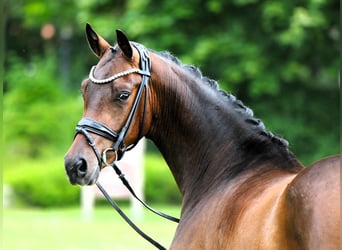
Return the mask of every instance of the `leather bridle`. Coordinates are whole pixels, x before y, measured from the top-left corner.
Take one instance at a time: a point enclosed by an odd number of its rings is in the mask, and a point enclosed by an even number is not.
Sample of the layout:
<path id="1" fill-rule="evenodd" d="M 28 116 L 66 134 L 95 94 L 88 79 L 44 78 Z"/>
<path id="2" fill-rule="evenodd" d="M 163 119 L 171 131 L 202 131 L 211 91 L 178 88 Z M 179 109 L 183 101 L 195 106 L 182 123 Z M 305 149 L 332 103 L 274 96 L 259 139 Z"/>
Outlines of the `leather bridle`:
<path id="1" fill-rule="evenodd" d="M 146 107 L 148 99 L 148 85 L 150 74 L 151 64 L 147 49 L 141 45 L 136 43 L 132 43 L 139 53 L 140 57 L 140 65 L 141 69 L 136 69 L 132 68 L 116 74 L 108 78 L 99 80 L 94 77 L 94 73 L 96 66 L 93 66 L 89 74 L 89 78 L 92 83 L 101 85 L 110 83 L 117 79 L 132 73 L 137 73 L 142 75 L 142 81 L 140 85 L 135 99 L 129 114 L 124 125 L 119 132 L 113 130 L 104 124 L 91 118 L 82 118 L 76 126 L 76 134 L 81 133 L 89 140 L 90 134 L 87 135 L 88 132 L 94 133 L 114 142 L 113 146 L 103 151 L 102 157 L 96 149 L 94 150 L 100 164 L 102 162 L 106 165 L 110 165 L 107 161 L 106 152 L 114 152 L 115 156 L 113 162 L 121 159 L 125 152 L 133 148 L 136 144 L 142 135 L 146 113 Z M 143 117 L 141 121 L 140 131 L 136 143 L 128 148 L 124 145 L 124 140 L 134 120 L 135 115 L 143 94 L 145 92 Z"/>
<path id="2" fill-rule="evenodd" d="M 155 210 L 137 197 L 134 191 L 120 170 L 115 163 L 117 161 L 121 159 L 125 152 L 133 148 L 142 136 L 146 114 L 146 107 L 148 100 L 148 86 L 151 69 L 151 63 L 148 51 L 145 47 L 140 44 L 132 42 L 132 45 L 138 50 L 140 57 L 140 69 L 131 68 L 116 74 L 106 79 L 96 79 L 94 76 L 94 72 L 97 66 L 93 66 L 89 74 L 90 81 L 95 84 L 107 84 L 112 82 L 117 79 L 132 73 L 137 73 L 142 75 L 142 81 L 140 85 L 131 109 L 126 121 L 119 132 L 115 131 L 106 125 L 91 118 L 82 118 L 78 123 L 76 127 L 76 135 L 80 134 L 84 135 L 88 143 L 92 148 L 97 158 L 99 170 L 102 165 L 114 167 L 113 168 L 123 183 L 135 198 L 151 211 L 167 219 L 178 223 L 179 219 L 165 214 Z M 125 138 L 134 120 L 134 119 L 144 91 L 145 93 L 143 115 L 138 137 L 135 143 L 127 148 L 124 143 Z M 105 197 L 113 207 L 134 230 L 153 245 L 159 249 L 167 249 L 147 235 L 136 226 L 123 212 L 100 184 L 98 181 L 96 184 Z M 93 137 L 88 133 L 93 133 L 103 137 L 113 142 L 113 146 L 104 150 L 101 155 L 96 146 Z M 107 162 L 107 152 L 113 152 L 115 156 L 113 161 L 110 163 Z"/>

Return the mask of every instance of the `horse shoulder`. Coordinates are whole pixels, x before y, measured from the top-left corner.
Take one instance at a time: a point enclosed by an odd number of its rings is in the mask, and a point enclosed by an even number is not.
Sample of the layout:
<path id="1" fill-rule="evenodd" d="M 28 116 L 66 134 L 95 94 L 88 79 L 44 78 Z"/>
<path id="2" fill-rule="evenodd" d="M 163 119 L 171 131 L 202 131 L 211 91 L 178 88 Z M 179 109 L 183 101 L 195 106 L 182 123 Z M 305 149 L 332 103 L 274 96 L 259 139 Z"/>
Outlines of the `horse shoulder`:
<path id="1" fill-rule="evenodd" d="M 286 223 L 285 197 L 286 190 L 289 184 L 295 178 L 296 174 L 289 174 L 278 178 L 274 178 L 272 182 L 268 183 L 267 188 L 254 198 L 245 210 L 239 220 L 234 232 L 232 232 L 233 238 L 229 240 L 228 249 L 294 249 L 291 241 L 289 241 L 284 230 L 284 226 Z"/>
<path id="2" fill-rule="evenodd" d="M 191 211 L 188 216 L 184 216 L 178 229 L 171 249 L 241 249 L 293 249 L 284 236 L 282 229 L 285 223 L 284 198 L 284 193 L 289 183 L 296 177 L 292 174 L 268 179 L 263 183 L 247 183 L 246 188 L 236 184 L 236 187 L 228 186 L 213 196 L 202 206 Z M 219 216 L 211 216 L 215 214 Z"/>
<path id="3" fill-rule="evenodd" d="M 337 249 L 341 246 L 340 233 L 339 233 L 341 224 L 340 221 L 340 161 L 339 156 L 334 156 L 319 161 L 302 170 L 288 187 L 286 195 L 287 217 L 288 224 L 287 225 L 288 232 L 291 232 L 291 236 L 296 242 L 298 249 Z"/>

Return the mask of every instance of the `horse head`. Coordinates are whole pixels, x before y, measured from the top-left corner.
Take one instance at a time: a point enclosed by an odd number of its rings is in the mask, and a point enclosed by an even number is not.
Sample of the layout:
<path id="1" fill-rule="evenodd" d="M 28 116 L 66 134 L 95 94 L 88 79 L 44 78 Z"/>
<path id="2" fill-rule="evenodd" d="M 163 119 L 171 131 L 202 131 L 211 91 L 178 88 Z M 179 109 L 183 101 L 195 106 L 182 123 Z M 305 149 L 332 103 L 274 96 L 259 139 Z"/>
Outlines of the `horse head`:
<path id="1" fill-rule="evenodd" d="M 112 162 L 121 158 L 125 150 L 135 145 L 148 129 L 149 125 L 148 91 L 147 87 L 150 73 L 150 64 L 147 50 L 139 44 L 131 43 L 123 32 L 119 30 L 116 31 L 118 45 L 112 46 L 93 30 L 88 23 L 86 29 L 86 36 L 91 49 L 100 60 L 90 71 L 89 78 L 83 81 L 81 86 L 84 103 L 84 110 L 82 118 L 77 125 L 75 138 L 65 157 L 65 168 L 71 184 L 89 185 L 95 183 L 101 169 Z"/>

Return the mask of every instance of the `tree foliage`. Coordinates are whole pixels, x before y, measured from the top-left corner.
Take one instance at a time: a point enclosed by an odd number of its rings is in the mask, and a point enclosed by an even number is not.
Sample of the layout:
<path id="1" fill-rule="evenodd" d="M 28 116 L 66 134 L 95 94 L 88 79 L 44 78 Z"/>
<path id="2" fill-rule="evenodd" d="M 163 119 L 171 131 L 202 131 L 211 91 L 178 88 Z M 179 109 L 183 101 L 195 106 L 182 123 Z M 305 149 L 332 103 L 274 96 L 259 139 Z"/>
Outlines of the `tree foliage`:
<path id="1" fill-rule="evenodd" d="M 8 57 L 13 54 L 27 61 L 26 67 L 30 67 L 32 55 L 40 58 L 33 62 L 39 73 L 48 65 L 43 63 L 53 56 L 59 60 L 51 64 L 51 79 L 45 79 L 39 74 L 29 80 L 33 85 L 13 85 L 19 79 L 10 76 L 6 77 L 5 106 L 4 123 L 14 125 L 5 135 L 12 140 L 20 139 L 28 141 L 43 140 L 53 144 L 59 135 L 45 135 L 35 133 L 55 119 L 52 112 L 45 108 L 35 108 L 36 102 L 43 103 L 51 108 L 50 101 L 57 108 L 64 100 L 49 91 L 61 91 L 56 95 L 65 96 L 71 92 L 76 94 L 80 83 L 89 69 L 97 60 L 88 49 L 84 37 L 84 27 L 86 22 L 90 22 L 100 34 L 114 43 L 114 29 L 119 28 L 124 30 L 131 39 L 142 43 L 155 50 L 168 50 L 181 59 L 183 63 L 195 64 L 201 68 L 204 74 L 219 81 L 222 88 L 230 91 L 254 109 L 256 115 L 263 119 L 270 130 L 285 137 L 290 141 L 291 149 L 306 163 L 325 155 L 338 152 L 338 128 L 336 124 L 339 119 L 337 82 L 339 59 L 336 55 L 339 51 L 338 2 L 325 0 L 298 0 L 294 1 L 252 0 L 190 0 L 186 1 L 176 0 L 162 1 L 142 0 L 112 1 L 108 0 L 60 1 L 51 2 L 40 0 L 24 1 L 10 1 L 6 32 Z M 46 23 L 52 23 L 57 29 L 56 35 L 50 41 L 44 41 L 39 34 L 41 27 Z M 7 72 L 16 71 L 16 62 L 7 60 L 6 64 Z M 28 96 L 24 99 L 16 97 L 24 94 Z M 72 110 L 66 108 L 64 115 Z M 53 88 L 46 87 L 49 82 Z M 36 90 L 35 86 L 44 85 Z"/>
<path id="2" fill-rule="evenodd" d="M 49 151 L 55 152 L 63 147 L 67 141 L 71 141 L 74 131 L 73 132 L 74 125 L 81 113 L 82 105 L 80 98 L 76 101 L 69 96 L 65 96 L 59 84 L 55 81 L 56 75 L 55 68 L 56 62 L 55 58 L 46 58 L 44 62 L 39 58 L 33 58 L 29 63 L 25 63 L 16 57 L 11 57 L 11 68 L 7 71 L 5 79 L 8 83 L 7 89 L 4 101 L 4 111 L 3 118 L 5 122 L 4 133 L 8 153 L 15 155 L 24 155 L 32 157 L 37 157 Z"/>

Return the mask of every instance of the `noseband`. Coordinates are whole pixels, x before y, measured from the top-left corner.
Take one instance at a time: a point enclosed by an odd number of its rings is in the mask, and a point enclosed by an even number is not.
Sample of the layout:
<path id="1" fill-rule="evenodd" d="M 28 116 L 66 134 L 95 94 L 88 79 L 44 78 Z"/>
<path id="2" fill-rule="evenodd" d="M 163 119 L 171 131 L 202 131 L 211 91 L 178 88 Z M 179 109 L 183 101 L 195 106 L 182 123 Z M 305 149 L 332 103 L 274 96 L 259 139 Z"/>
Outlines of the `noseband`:
<path id="1" fill-rule="evenodd" d="M 138 140 L 142 135 L 146 111 L 146 105 L 148 98 L 148 85 L 151 67 L 151 63 L 147 49 L 138 43 L 132 43 L 139 53 L 140 57 L 140 65 L 141 69 L 129 69 L 116 74 L 108 78 L 99 80 L 94 77 L 94 73 L 96 66 L 93 66 L 89 74 L 89 78 L 92 83 L 101 85 L 110 83 L 117 79 L 132 73 L 137 73 L 142 75 L 142 80 L 132 107 L 125 123 L 119 132 L 113 130 L 104 124 L 93 119 L 89 118 L 82 118 L 78 123 L 76 127 L 76 134 L 83 134 L 94 151 L 98 160 L 100 168 L 102 164 L 109 165 L 111 164 L 107 162 L 107 158 L 106 156 L 107 152 L 114 152 L 115 156 L 113 162 L 121 159 L 125 152 L 133 148 L 137 143 L 137 142 L 128 148 L 124 145 L 124 140 L 132 124 L 144 90 L 145 90 L 144 110 Z M 93 138 L 87 133 L 90 132 L 96 134 L 114 142 L 113 146 L 103 151 L 102 156 L 95 147 Z"/>
<path id="2" fill-rule="evenodd" d="M 132 107 L 125 123 L 119 132 L 113 130 L 104 124 L 93 119 L 89 118 L 82 118 L 78 123 L 76 127 L 76 135 L 80 134 L 84 135 L 89 144 L 92 148 L 97 158 L 99 170 L 102 165 L 114 167 L 113 168 L 123 183 L 133 196 L 144 206 L 151 211 L 167 219 L 178 223 L 179 219 L 173 217 L 160 212 L 152 208 L 140 199 L 137 196 L 120 170 L 115 163 L 117 161 L 121 159 L 125 152 L 131 149 L 135 146 L 142 135 L 146 113 L 146 106 L 148 99 L 148 84 L 150 76 L 151 63 L 148 51 L 145 47 L 137 43 L 132 43 L 134 47 L 138 50 L 140 57 L 140 69 L 129 69 L 116 74 L 108 78 L 99 80 L 94 77 L 94 72 L 97 66 L 93 66 L 89 74 L 89 78 L 93 84 L 107 84 L 117 79 L 132 73 L 137 73 L 142 75 L 142 80 Z M 124 140 L 132 124 L 144 90 L 145 90 L 144 110 L 137 142 L 127 148 L 124 143 Z M 150 237 L 138 228 L 123 212 L 100 184 L 97 181 L 96 184 L 105 197 L 113 207 L 122 217 L 135 231 L 152 244 L 159 249 L 167 249 Z M 88 133 L 90 132 L 103 137 L 113 142 L 113 146 L 104 150 L 101 155 L 97 149 L 93 137 Z M 115 156 L 112 163 L 107 163 L 107 152 L 114 152 Z"/>

